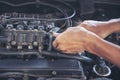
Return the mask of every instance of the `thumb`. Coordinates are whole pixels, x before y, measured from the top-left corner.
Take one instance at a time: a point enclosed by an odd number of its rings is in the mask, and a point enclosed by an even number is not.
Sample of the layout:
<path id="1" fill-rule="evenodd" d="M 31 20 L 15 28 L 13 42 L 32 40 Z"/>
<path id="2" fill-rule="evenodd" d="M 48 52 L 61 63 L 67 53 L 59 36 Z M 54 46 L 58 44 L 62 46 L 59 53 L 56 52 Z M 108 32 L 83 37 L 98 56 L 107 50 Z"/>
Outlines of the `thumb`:
<path id="1" fill-rule="evenodd" d="M 60 35 L 62 33 L 54 33 L 53 36 L 56 37 Z"/>

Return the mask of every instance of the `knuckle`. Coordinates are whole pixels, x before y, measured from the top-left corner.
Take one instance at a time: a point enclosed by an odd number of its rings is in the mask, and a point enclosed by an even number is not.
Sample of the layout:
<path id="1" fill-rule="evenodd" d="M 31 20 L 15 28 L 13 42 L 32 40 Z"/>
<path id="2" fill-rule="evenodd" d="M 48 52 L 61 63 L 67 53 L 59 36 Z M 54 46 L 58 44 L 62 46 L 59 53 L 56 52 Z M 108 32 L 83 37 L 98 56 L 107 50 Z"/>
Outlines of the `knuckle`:
<path id="1" fill-rule="evenodd" d="M 54 46 L 52 47 L 57 47 L 58 43 L 56 39 L 55 41 L 53 41 L 52 45 Z"/>
<path id="2" fill-rule="evenodd" d="M 94 21 L 92 20 L 86 20 L 82 23 L 84 24 L 88 24 Z"/>
<path id="3" fill-rule="evenodd" d="M 80 24 L 82 27 L 92 27 L 93 26 L 93 22 L 95 21 L 92 20 L 87 20 L 83 22 Z"/>
<path id="4" fill-rule="evenodd" d="M 67 28 L 67 30 L 72 30 L 73 28 L 74 27 L 71 27 Z"/>
<path id="5" fill-rule="evenodd" d="M 89 21 L 90 20 L 86 20 L 82 22 L 81 25 L 88 25 Z"/>
<path id="6" fill-rule="evenodd" d="M 54 46 L 56 42 L 57 41 L 53 41 L 52 45 Z"/>

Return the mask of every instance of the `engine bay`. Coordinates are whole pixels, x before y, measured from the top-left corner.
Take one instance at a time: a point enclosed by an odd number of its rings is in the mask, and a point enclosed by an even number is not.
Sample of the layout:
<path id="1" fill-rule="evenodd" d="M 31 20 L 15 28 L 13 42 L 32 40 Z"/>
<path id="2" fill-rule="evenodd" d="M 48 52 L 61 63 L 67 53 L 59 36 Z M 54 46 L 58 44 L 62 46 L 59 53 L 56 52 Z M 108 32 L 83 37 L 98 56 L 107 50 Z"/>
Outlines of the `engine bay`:
<path id="1" fill-rule="evenodd" d="M 0 0 L 0 7 L 1 5 L 0 14 L 0 80 L 119 80 L 119 78 L 120 70 L 114 65 L 100 57 L 90 54 L 86 51 L 79 54 L 73 55 L 64 54 L 63 52 L 59 51 L 58 51 L 51 45 L 55 38 L 52 35 L 53 33 L 58 32 L 62 32 L 68 28 L 69 27 L 77 25 L 78 22 L 81 22 L 87 19 L 91 19 L 105 21 L 110 19 L 119 17 L 120 16 L 119 12 L 120 8 L 120 4 L 110 4 L 94 3 L 94 8 L 91 4 L 90 12 L 91 11 L 90 13 L 86 11 L 84 12 L 85 9 L 83 5 L 85 3 L 86 5 L 86 2 L 79 0 L 72 0 L 68 1 L 55 0 L 50 1 L 48 0 L 17 0 L 19 1 L 11 0 L 12 1 L 6 0 Z M 108 36 L 106 39 L 107 40 L 118 45 L 120 45 L 120 33 L 116 32 Z M 111 13 L 111 9 L 115 10 Z"/>

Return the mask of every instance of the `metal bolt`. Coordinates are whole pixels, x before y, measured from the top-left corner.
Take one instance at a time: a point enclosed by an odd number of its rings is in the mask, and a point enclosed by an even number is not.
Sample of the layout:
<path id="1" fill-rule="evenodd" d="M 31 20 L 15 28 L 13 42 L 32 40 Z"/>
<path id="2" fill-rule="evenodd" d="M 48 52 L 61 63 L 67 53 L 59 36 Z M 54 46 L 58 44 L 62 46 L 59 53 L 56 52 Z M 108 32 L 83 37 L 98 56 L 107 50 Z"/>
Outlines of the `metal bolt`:
<path id="1" fill-rule="evenodd" d="M 22 49 L 22 45 L 18 45 L 17 48 L 18 49 Z"/>
<path id="2" fill-rule="evenodd" d="M 52 71 L 52 75 L 56 75 L 58 73 L 56 71 Z"/>

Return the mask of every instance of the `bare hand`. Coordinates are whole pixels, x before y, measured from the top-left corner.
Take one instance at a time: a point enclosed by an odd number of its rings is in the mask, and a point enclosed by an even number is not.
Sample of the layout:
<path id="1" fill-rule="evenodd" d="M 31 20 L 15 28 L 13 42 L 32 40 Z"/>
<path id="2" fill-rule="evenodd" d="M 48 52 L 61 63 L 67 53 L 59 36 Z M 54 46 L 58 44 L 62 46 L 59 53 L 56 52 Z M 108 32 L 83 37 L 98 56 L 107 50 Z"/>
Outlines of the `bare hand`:
<path id="1" fill-rule="evenodd" d="M 89 44 L 89 48 L 91 44 L 94 43 L 95 39 L 94 39 L 96 35 L 93 33 L 89 31 L 82 27 L 71 27 L 69 28 L 65 31 L 62 33 L 61 33 L 57 34 L 59 33 L 52 35 L 56 37 L 55 41 L 53 42 L 53 46 L 57 49 L 62 51 L 66 53 L 72 53 L 73 54 L 84 51 L 85 50 L 88 48 L 89 50 L 88 46 Z"/>

